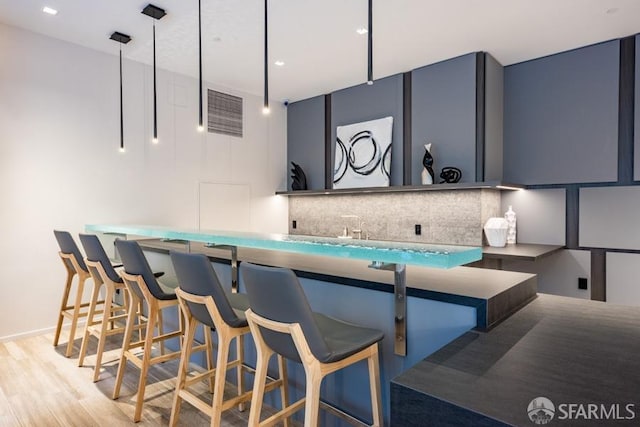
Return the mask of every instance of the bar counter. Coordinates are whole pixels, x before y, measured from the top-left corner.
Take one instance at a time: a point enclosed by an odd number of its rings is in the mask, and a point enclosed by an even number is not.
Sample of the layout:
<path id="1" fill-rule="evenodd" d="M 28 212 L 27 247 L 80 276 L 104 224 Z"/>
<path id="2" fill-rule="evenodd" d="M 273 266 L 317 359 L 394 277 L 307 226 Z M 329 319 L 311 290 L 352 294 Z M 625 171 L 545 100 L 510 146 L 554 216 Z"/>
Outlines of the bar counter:
<path id="1" fill-rule="evenodd" d="M 474 329 L 488 330 L 536 297 L 536 276 L 531 274 L 474 268 L 461 266 L 445 269 L 411 265 L 406 265 L 406 355 L 398 355 L 395 349 L 397 339 L 394 327 L 395 281 L 393 272 L 368 267 L 374 259 L 337 257 L 315 254 L 286 252 L 280 250 L 237 247 L 237 260 L 288 268 L 296 272 L 314 310 L 349 322 L 382 330 L 386 336 L 381 343 L 381 376 L 383 407 L 386 424 L 390 419 L 390 384 L 391 380 L 427 356 L 466 332 Z M 172 268 L 168 255 L 170 250 L 204 253 L 210 258 L 223 284 L 229 286 L 232 280 L 232 255 L 228 248 L 210 247 L 204 242 L 142 238 L 138 239 L 153 267 L 171 274 Z M 366 366 L 356 365 L 326 378 L 322 395 L 328 402 L 357 417 L 367 417 L 370 412 L 367 396 Z M 300 395 L 304 389 L 304 373 L 297 364 L 289 365 L 290 381 L 293 396 Z M 342 426 L 343 422 L 322 414 L 321 424 L 329 426 Z M 255 354 L 253 343 L 247 343 L 245 353 L 250 364 Z M 238 285 L 242 293 L 244 287 L 241 279 Z"/>

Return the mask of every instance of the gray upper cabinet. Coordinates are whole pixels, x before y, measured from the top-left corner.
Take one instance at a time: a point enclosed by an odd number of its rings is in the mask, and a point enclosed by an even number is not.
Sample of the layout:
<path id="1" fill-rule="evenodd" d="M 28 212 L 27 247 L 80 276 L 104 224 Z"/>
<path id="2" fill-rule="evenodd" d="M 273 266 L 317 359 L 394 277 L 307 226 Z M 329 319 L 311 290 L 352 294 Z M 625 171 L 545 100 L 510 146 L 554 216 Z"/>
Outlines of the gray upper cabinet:
<path id="1" fill-rule="evenodd" d="M 422 162 L 425 143 L 432 143 L 432 154 L 434 158 L 435 183 L 439 182 L 439 175 L 442 168 L 448 166 L 458 167 L 462 173 L 461 182 L 475 182 L 476 175 L 476 54 L 473 53 L 417 69 L 412 72 L 412 166 L 411 183 L 418 186 L 421 182 Z"/>
<path id="2" fill-rule="evenodd" d="M 504 72 L 504 180 L 524 184 L 555 184 L 617 181 L 618 102 L 619 82 L 619 41 L 616 40 L 505 67 Z"/>
<path id="3" fill-rule="evenodd" d="M 309 190 L 317 190 L 324 189 L 325 169 L 325 141 L 324 137 L 325 115 L 325 106 L 324 95 L 292 103 L 287 108 L 287 165 L 288 169 L 287 190 L 291 190 L 291 161 L 298 163 L 305 173 Z"/>
<path id="4" fill-rule="evenodd" d="M 390 185 L 395 186 L 403 185 L 403 78 L 400 74 L 374 81 L 373 85 L 363 84 L 334 92 L 331 97 L 332 102 L 331 123 L 331 171 L 333 171 L 333 163 L 335 155 L 336 127 L 377 119 L 389 116 L 393 116 Z"/>
<path id="5" fill-rule="evenodd" d="M 634 180 L 640 181 L 640 35 L 635 37 L 635 76 L 634 121 Z"/>
<path id="6" fill-rule="evenodd" d="M 483 181 L 500 181 L 503 177 L 503 131 L 504 109 L 504 67 L 494 58 L 486 52 L 485 59 L 485 132 Z"/>

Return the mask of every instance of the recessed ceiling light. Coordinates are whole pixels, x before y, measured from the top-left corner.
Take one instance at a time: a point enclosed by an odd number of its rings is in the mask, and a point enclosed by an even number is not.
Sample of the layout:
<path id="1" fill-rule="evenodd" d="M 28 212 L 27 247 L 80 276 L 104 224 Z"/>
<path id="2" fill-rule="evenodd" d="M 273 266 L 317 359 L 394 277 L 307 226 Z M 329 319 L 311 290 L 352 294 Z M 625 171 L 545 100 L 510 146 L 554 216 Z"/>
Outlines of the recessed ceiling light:
<path id="1" fill-rule="evenodd" d="M 47 6 L 44 6 L 42 10 L 43 12 L 51 15 L 55 15 L 59 12 L 57 10 Z"/>
<path id="2" fill-rule="evenodd" d="M 273 63 L 277 66 L 281 67 L 285 65 L 285 63 L 283 61 L 277 60 Z"/>
<path id="3" fill-rule="evenodd" d="M 359 35 L 363 35 L 367 33 L 368 33 L 368 29 L 364 27 L 361 27 L 356 30 L 356 31 Z"/>
<path id="4" fill-rule="evenodd" d="M 607 9 L 606 12 L 608 14 L 613 14 L 617 13 L 619 9 L 614 7 L 614 8 Z"/>

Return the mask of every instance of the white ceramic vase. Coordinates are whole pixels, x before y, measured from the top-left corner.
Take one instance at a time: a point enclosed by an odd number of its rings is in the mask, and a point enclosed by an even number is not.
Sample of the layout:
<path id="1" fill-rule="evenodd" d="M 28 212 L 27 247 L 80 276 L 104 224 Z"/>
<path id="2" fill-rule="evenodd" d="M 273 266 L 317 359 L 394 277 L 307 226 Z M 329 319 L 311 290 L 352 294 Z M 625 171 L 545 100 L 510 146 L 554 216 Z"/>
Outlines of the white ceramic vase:
<path id="1" fill-rule="evenodd" d="M 508 224 L 507 237 L 507 244 L 516 244 L 516 214 L 513 210 L 511 204 L 504 216 Z"/>
<path id="2" fill-rule="evenodd" d="M 507 238 L 508 226 L 509 226 L 507 221 L 505 218 L 497 217 L 492 217 L 485 223 L 484 230 L 487 240 L 488 244 L 493 247 L 502 247 L 506 246 Z"/>

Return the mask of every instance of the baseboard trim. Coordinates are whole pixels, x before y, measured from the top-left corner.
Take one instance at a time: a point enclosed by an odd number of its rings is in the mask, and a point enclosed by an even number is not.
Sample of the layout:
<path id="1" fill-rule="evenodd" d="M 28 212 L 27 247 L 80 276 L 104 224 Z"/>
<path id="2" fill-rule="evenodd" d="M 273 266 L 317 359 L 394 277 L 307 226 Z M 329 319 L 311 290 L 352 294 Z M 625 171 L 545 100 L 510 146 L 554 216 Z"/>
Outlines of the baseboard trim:
<path id="1" fill-rule="evenodd" d="M 54 326 L 28 331 L 10 335 L 0 337 L 0 343 L 8 342 L 13 341 L 20 339 L 51 333 L 55 331 L 55 326 Z M 66 330 L 70 327 L 70 323 L 63 323 L 63 331 Z M 78 327 L 84 327 L 86 322 L 84 320 L 78 322 Z"/>

